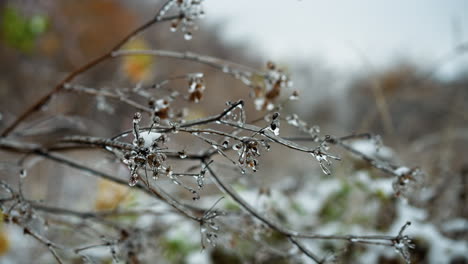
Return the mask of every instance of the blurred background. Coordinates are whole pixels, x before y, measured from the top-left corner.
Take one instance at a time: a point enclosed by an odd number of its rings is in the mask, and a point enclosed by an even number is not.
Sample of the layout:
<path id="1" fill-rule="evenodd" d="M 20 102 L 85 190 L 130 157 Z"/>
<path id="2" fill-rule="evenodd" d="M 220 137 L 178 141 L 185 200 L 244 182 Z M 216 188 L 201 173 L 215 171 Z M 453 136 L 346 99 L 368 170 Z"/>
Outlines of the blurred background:
<path id="1" fill-rule="evenodd" d="M 333 177 L 323 177 L 317 165 L 304 165 L 305 158 L 298 153 L 273 152 L 263 157 L 260 171 L 245 191 L 258 195 L 259 186 L 272 189 L 274 200 L 294 200 L 297 217 L 289 221 L 321 233 L 394 232 L 406 219 L 415 222 L 410 231 L 416 238 L 417 247 L 413 253 L 414 263 L 468 263 L 468 215 L 468 70 L 468 2 L 461 0 L 374 1 L 370 0 L 334 3 L 329 1 L 207 0 L 204 4 L 205 16 L 190 40 L 185 40 L 182 32 L 171 32 L 169 24 L 156 25 L 130 42 L 125 48 L 190 51 L 231 61 L 262 70 L 270 60 L 289 73 L 300 96 L 300 101 L 285 105 L 285 112 L 295 113 L 308 124 L 320 126 L 321 134 L 340 136 L 364 132 L 379 134 L 385 145 L 385 159 L 413 168 L 420 167 L 426 174 L 419 187 L 403 201 L 394 197 L 391 188 L 391 179 L 350 155 L 335 150 L 345 158 L 334 167 Z M 133 29 L 153 16 L 162 2 L 154 0 L 68 0 L 5 0 L 0 2 L 0 131 L 12 122 L 17 115 L 56 85 L 66 74 L 105 52 Z M 107 61 L 78 78 L 73 83 L 108 90 L 151 85 L 166 78 L 192 72 L 204 72 L 207 91 L 201 104 L 187 106 L 191 119 L 217 113 L 224 109 L 226 101 L 247 100 L 248 119 L 253 121 L 262 114 L 254 111 L 253 100 L 248 97 L 249 89 L 236 80 L 206 66 L 164 58 L 139 56 Z M 43 109 L 10 136 L 21 140 L 45 143 L 71 133 L 110 137 L 130 127 L 134 110 L 103 98 L 71 93 L 60 93 Z M 72 205 L 78 209 L 111 209 L 121 202 L 128 191 L 98 180 L 80 177 L 55 164 L 33 162 L 25 186 L 29 197 L 63 207 Z M 236 248 L 208 251 L 200 261 L 198 244 L 186 245 L 168 235 L 167 242 L 157 246 L 167 263 L 268 263 L 252 261 L 254 252 L 236 252 Z M 23 259 L 41 254 L 33 242 L 21 237 L 21 233 L 2 224 L 0 228 L 0 263 L 25 263 Z M 370 251 L 350 246 L 340 255 L 343 263 L 402 263 L 400 258 L 379 248 Z M 0 154 L 2 172 L 0 178 L 14 182 L 17 176 L 11 166 L 19 159 L 16 155 Z M 111 161 L 94 162 L 102 153 L 88 155 L 69 153 L 87 164 L 117 173 L 110 168 Z M 344 245 L 321 244 L 310 245 L 326 252 L 339 250 Z M 173 82 L 173 89 L 185 90 L 186 82 Z M 126 206 L 139 203 L 136 194 Z M 273 162 L 287 153 L 291 159 Z M 70 181 L 81 187 L 70 191 Z M 278 202 L 265 207 L 276 211 Z M 198 147 L 183 141 L 182 147 Z M 310 224 L 299 220 L 311 216 Z M 119 171 L 121 178 L 127 178 L 126 171 Z M 299 191 L 298 183 L 306 183 Z M 296 189 L 294 196 L 287 192 Z"/>

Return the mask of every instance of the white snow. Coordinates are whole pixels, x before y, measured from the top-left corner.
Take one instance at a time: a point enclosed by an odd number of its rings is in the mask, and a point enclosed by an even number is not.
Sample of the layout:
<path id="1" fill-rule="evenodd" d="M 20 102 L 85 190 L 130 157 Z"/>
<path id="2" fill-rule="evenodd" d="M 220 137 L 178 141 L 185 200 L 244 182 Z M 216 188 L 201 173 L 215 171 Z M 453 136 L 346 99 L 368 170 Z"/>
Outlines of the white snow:
<path id="1" fill-rule="evenodd" d="M 390 148 L 383 146 L 376 147 L 378 146 L 371 140 L 355 140 L 351 145 L 353 148 L 366 155 L 375 158 L 385 159 L 389 159 L 393 156 L 393 152 Z"/>
<path id="2" fill-rule="evenodd" d="M 410 169 L 406 167 L 402 166 L 404 167 L 400 167 L 398 168 L 394 171 L 395 173 L 396 174 L 397 174 L 401 176 L 409 173 L 410 171 Z"/>
<path id="3" fill-rule="evenodd" d="M 455 218 L 457 219 L 452 219 L 442 224 L 442 227 L 443 231 L 447 232 L 466 231 L 468 230 L 468 221 L 467 219 L 459 218 Z"/>
<path id="4" fill-rule="evenodd" d="M 144 140 L 145 141 L 144 146 L 145 147 L 149 148 L 154 140 L 155 140 L 159 139 L 162 135 L 161 133 L 153 132 L 147 133 L 149 132 L 142 132 L 140 135 Z"/>

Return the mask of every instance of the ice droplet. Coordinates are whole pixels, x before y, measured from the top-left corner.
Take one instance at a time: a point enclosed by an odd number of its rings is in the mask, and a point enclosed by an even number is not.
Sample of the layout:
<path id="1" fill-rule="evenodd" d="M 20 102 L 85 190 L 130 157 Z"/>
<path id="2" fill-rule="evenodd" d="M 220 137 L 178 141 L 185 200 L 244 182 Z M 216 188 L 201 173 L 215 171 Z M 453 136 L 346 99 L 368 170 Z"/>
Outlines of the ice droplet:
<path id="1" fill-rule="evenodd" d="M 136 173 L 132 174 L 132 175 L 128 184 L 130 184 L 128 185 L 132 187 L 135 186 L 138 182 L 138 175 L 139 174 Z"/>
<path id="2" fill-rule="evenodd" d="M 222 68 L 222 72 L 225 73 L 229 73 L 230 71 L 230 67 L 226 65 L 225 64 Z"/>
<path id="3" fill-rule="evenodd" d="M 180 158 L 183 159 L 184 159 L 188 156 L 187 155 L 185 151 L 181 151 L 178 153 Z"/>
<path id="4" fill-rule="evenodd" d="M 268 130 L 272 131 L 274 134 L 274 135 L 278 136 L 279 134 L 280 129 L 279 126 L 279 121 L 275 118 L 268 128 Z"/>
<path id="5" fill-rule="evenodd" d="M 239 143 L 232 146 L 233 151 L 234 150 L 240 150 L 242 148 L 242 144 Z"/>
<path id="6" fill-rule="evenodd" d="M 275 126 L 272 126 L 268 127 L 269 130 L 273 132 L 275 136 L 279 136 L 280 129 L 278 128 L 280 127 Z"/>
<path id="7" fill-rule="evenodd" d="M 153 180 L 157 180 L 159 177 L 159 173 L 157 169 L 153 171 L 153 177 L 152 175 Z"/>
<path id="8" fill-rule="evenodd" d="M 129 186 L 133 187 L 134 186 L 137 184 L 137 181 L 132 179 L 129 181 Z"/>
<path id="9" fill-rule="evenodd" d="M 266 108 L 268 111 L 272 111 L 273 110 L 275 105 L 272 103 L 268 103 Z"/>
<path id="10" fill-rule="evenodd" d="M 324 142 L 324 143 L 321 144 L 321 147 L 326 151 L 328 151 L 330 148 L 330 146 Z"/>
<path id="11" fill-rule="evenodd" d="M 191 32 L 186 32 L 184 35 L 184 39 L 187 40 L 191 40 L 193 36 Z"/>
<path id="12" fill-rule="evenodd" d="M 258 98 L 256 98 L 254 102 L 256 110 L 260 110 L 262 109 L 265 102 L 265 99 L 262 97 Z"/>
<path id="13" fill-rule="evenodd" d="M 315 134 L 320 133 L 320 127 L 316 125 L 312 126 L 310 129 L 310 133 L 317 133 Z"/>
<path id="14" fill-rule="evenodd" d="M 293 91 L 293 93 L 289 96 L 289 100 L 298 100 L 299 98 L 299 93 L 297 91 Z"/>

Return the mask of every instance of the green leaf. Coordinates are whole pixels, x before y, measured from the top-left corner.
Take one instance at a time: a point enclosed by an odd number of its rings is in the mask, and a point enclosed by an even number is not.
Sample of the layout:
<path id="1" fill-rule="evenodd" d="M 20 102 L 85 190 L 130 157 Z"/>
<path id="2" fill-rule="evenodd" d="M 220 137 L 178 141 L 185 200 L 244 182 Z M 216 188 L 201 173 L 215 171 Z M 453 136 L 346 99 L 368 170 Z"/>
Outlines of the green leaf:
<path id="1" fill-rule="evenodd" d="M 32 34 L 38 35 L 42 34 L 47 30 L 48 26 L 48 18 L 42 15 L 35 15 L 30 19 L 29 23 L 29 27 Z"/>
<path id="2" fill-rule="evenodd" d="M 35 15 L 31 17 L 24 16 L 16 9 L 12 7 L 6 7 L 2 10 L 1 17 L 2 17 L 1 30 L 2 37 L 6 44 L 23 52 L 30 52 L 33 50 L 37 37 L 45 32 L 48 26 L 48 18 L 43 15 Z"/>
<path id="3" fill-rule="evenodd" d="M 186 240 L 180 239 L 166 239 L 168 240 L 164 240 L 161 244 L 163 248 L 164 254 L 167 259 L 173 263 L 183 263 L 185 262 L 185 258 L 190 254 L 190 252 L 194 251 L 198 249 L 198 246 L 187 242 Z"/>
<path id="4" fill-rule="evenodd" d="M 335 221 L 340 219 L 343 215 L 346 209 L 347 205 L 347 200 L 351 191 L 351 188 L 349 184 L 344 184 L 340 190 L 333 194 L 326 200 L 321 209 L 320 214 L 321 219 L 325 222 Z"/>

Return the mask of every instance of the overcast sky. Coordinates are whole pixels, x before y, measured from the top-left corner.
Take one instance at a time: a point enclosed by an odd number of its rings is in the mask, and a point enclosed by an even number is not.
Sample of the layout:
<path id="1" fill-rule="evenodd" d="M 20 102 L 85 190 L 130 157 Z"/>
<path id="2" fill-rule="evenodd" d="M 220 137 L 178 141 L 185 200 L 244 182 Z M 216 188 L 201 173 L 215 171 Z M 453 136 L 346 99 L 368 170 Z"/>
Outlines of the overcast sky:
<path id="1" fill-rule="evenodd" d="M 361 52 L 374 64 L 378 65 L 398 56 L 409 56 L 414 59 L 430 62 L 445 54 L 454 47 L 454 35 L 468 42 L 468 0 L 334 0 L 205 0 L 206 19 L 208 22 L 223 23 L 226 27 L 224 31 L 227 38 L 234 41 L 248 42 L 260 50 L 272 60 L 312 56 L 321 58 L 333 67 L 352 67 L 362 63 Z M 458 64 L 467 62 L 466 55 L 464 60 L 459 60 Z M 456 35 L 453 31 L 460 31 Z"/>

